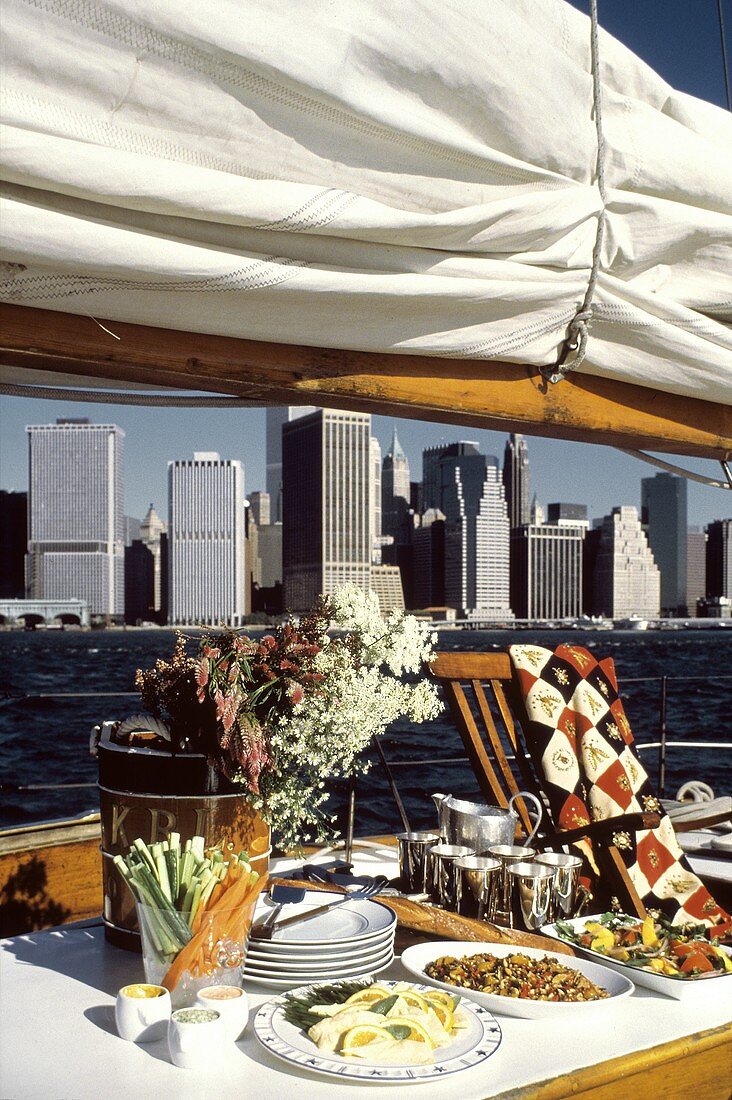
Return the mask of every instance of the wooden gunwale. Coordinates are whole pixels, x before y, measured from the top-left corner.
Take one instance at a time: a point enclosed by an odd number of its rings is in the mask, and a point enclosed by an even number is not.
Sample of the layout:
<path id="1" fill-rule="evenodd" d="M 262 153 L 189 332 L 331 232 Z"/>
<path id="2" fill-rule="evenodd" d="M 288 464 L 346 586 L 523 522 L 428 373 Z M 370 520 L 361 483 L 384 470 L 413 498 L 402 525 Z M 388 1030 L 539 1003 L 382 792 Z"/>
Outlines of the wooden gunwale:
<path id="1" fill-rule="evenodd" d="M 231 395 L 250 402 L 269 404 L 315 404 L 375 413 L 597 443 L 631 449 L 646 449 L 722 459 L 732 456 L 732 407 L 577 372 L 556 386 L 546 385 L 536 368 L 490 360 L 463 360 L 414 355 L 373 353 L 260 342 L 103 320 L 118 340 L 90 317 L 8 304 L 0 305 L 0 363 L 38 371 Z"/>

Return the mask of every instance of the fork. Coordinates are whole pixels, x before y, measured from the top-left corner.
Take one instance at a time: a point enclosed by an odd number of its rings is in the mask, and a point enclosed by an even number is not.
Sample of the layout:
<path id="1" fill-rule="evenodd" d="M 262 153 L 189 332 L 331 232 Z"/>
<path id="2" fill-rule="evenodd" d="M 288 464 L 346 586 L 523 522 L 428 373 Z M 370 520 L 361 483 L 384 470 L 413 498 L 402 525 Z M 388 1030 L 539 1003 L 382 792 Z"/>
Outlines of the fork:
<path id="1" fill-rule="evenodd" d="M 267 929 L 259 933 L 258 938 L 270 938 L 275 931 L 288 926 L 307 921 L 313 917 L 326 913 L 347 901 L 356 901 L 365 900 L 379 893 L 383 885 L 377 880 L 340 896 L 333 902 L 302 913 L 296 914 L 283 920 L 270 925 Z"/>

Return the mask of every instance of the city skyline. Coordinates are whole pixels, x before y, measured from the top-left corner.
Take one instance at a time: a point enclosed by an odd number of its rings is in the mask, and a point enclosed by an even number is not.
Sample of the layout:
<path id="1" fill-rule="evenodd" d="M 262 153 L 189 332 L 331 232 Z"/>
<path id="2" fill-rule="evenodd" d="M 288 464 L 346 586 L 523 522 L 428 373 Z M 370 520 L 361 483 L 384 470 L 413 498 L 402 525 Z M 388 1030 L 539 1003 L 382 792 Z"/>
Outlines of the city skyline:
<path id="1" fill-rule="evenodd" d="M 53 423 L 59 417 L 88 417 L 94 423 L 118 423 L 128 436 L 125 458 L 125 514 L 141 519 L 152 502 L 161 516 L 166 508 L 167 462 L 188 457 L 195 451 L 216 450 L 224 457 L 243 461 L 249 491 L 266 489 L 266 450 L 265 409 L 226 410 L 137 408 L 3 397 L 0 401 L 0 489 L 27 491 L 26 426 L 33 423 Z M 525 435 L 531 466 L 532 490 L 541 504 L 562 500 L 587 504 L 590 519 L 600 519 L 618 505 L 641 505 L 641 479 L 654 475 L 653 467 L 620 451 L 592 444 L 561 441 Z M 422 451 L 429 448 L 463 440 L 476 442 L 483 453 L 502 456 L 508 434 L 459 426 L 372 416 L 372 433 L 381 445 L 382 455 L 388 451 L 395 427 L 415 478 L 421 478 Z M 732 496 L 725 491 L 688 482 L 688 523 L 698 527 L 732 515 Z M 683 458 L 664 457 L 692 471 L 719 478 L 721 472 L 713 462 Z"/>

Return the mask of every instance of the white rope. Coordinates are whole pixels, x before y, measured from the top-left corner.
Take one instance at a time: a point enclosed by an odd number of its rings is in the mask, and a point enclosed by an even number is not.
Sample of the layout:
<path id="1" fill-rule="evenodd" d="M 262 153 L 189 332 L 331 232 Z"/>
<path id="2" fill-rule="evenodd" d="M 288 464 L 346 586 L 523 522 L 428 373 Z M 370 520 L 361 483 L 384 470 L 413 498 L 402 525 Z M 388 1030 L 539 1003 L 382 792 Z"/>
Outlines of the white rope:
<path id="1" fill-rule="evenodd" d="M 207 397 L 136 393 L 96 390 L 76 390 L 63 388 L 6 383 L 0 382 L 0 395 L 16 397 L 22 397 L 79 402 L 162 407 L 201 407 L 230 408 L 263 407 L 271 402 L 223 396 L 219 397 L 212 396 Z"/>
<path id="2" fill-rule="evenodd" d="M 593 110 L 597 137 L 596 180 L 602 206 L 599 213 L 590 276 L 584 297 L 579 309 L 568 326 L 565 340 L 556 364 L 541 369 L 542 376 L 549 382 L 556 383 L 562 379 L 568 371 L 575 369 L 583 362 L 586 354 L 590 322 L 593 316 L 592 301 L 599 273 L 606 218 L 605 161 L 605 142 L 602 124 L 602 91 L 599 54 L 597 0 L 590 0 L 591 46 L 591 66 L 593 82 Z"/>
<path id="3" fill-rule="evenodd" d="M 732 491 L 732 471 L 728 462 L 719 460 L 726 478 L 725 482 L 692 472 L 663 460 L 650 455 L 644 452 L 622 448 L 615 448 L 623 453 L 646 462 L 659 468 L 693 481 L 713 487 Z"/>

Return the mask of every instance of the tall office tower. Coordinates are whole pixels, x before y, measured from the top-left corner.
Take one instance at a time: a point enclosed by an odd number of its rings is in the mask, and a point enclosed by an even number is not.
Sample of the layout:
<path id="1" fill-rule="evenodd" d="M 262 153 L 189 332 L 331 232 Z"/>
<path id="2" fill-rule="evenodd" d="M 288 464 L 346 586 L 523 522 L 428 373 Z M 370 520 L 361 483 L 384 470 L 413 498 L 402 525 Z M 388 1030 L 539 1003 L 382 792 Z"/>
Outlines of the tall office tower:
<path id="1" fill-rule="evenodd" d="M 413 594 L 414 608 L 445 607 L 445 517 L 440 509 L 428 509 L 422 516 L 420 526 L 414 530 L 413 539 L 414 554 L 413 561 Z"/>
<path id="2" fill-rule="evenodd" d="M 706 562 L 706 592 L 708 597 L 723 597 L 727 599 L 732 599 L 732 519 L 712 521 L 707 527 Z"/>
<path id="3" fill-rule="evenodd" d="M 407 545 L 410 540 L 410 470 L 407 457 L 399 442 L 396 429 L 394 427 L 391 445 L 383 459 L 381 479 L 381 518 L 383 534 L 394 538 L 396 545 Z"/>
<path id="4" fill-rule="evenodd" d="M 169 592 L 169 618 L 172 623 L 241 626 L 245 608 L 245 537 L 244 470 L 239 460 L 223 460 L 215 452 L 197 452 L 192 459 L 168 462 L 170 587 Z"/>
<path id="5" fill-rule="evenodd" d="M 370 442 L 370 466 L 371 480 L 370 491 L 371 549 L 371 564 L 381 564 L 382 550 L 381 538 L 382 534 L 381 465 L 381 449 L 378 440 L 372 436 Z"/>
<path id="6" fill-rule="evenodd" d="M 25 594 L 25 558 L 28 540 L 27 527 L 28 496 L 26 492 L 0 490 L 0 598 L 9 599 L 23 598 Z"/>
<path id="7" fill-rule="evenodd" d="M 586 529 L 580 524 L 558 524 L 551 522 L 539 525 L 526 525 L 511 531 L 511 570 L 510 598 L 513 611 L 518 618 L 535 619 L 576 618 L 582 613 L 583 546 Z"/>
<path id="8" fill-rule="evenodd" d="M 29 439 L 29 523 L 27 569 L 27 588 L 32 598 L 85 600 L 94 616 L 122 617 L 124 609 L 123 431 L 116 425 L 91 424 L 87 419 L 60 419 L 53 425 L 36 425 L 27 427 Z"/>
<path id="9" fill-rule="evenodd" d="M 707 537 L 705 532 L 696 527 L 690 527 L 688 531 L 687 554 L 686 604 L 687 608 L 687 614 L 691 617 L 696 617 L 698 613 L 698 601 L 703 600 L 706 595 L 706 549 Z"/>
<path id="10" fill-rule="evenodd" d="M 476 443 L 468 441 L 460 441 L 455 443 L 430 448 L 423 450 L 423 466 L 422 503 L 424 511 L 434 508 L 441 509 L 441 505 L 443 489 L 442 478 L 442 462 L 448 458 L 459 458 L 463 456 L 480 455 L 479 449 Z"/>
<path id="11" fill-rule="evenodd" d="M 502 618 L 510 617 L 509 584 L 509 528 L 505 497 L 498 461 L 495 457 L 481 455 L 474 444 L 460 443 L 424 452 L 425 504 L 439 509 L 445 516 L 445 604 L 455 608 L 462 615 L 485 613 Z"/>
<path id="12" fill-rule="evenodd" d="M 394 565 L 380 565 L 372 565 L 370 572 L 370 587 L 377 597 L 381 614 L 385 617 L 395 610 L 404 611 L 405 603 L 400 569 Z"/>
<path id="13" fill-rule="evenodd" d="M 660 473 L 652 477 L 642 479 L 642 522 L 661 577 L 661 613 L 668 616 L 686 615 L 687 539 L 687 480 L 668 473 Z"/>
<path id="14" fill-rule="evenodd" d="M 591 606 L 586 609 L 616 619 L 629 617 L 633 615 L 644 618 L 658 618 L 660 607 L 660 572 L 656 564 L 636 508 L 631 506 L 621 506 L 613 509 L 611 514 L 598 521 L 594 530 L 588 534 L 588 547 L 594 560 L 586 563 L 592 592 Z"/>
<path id="15" fill-rule="evenodd" d="M 282 511 L 282 429 L 284 425 L 297 418 L 308 415 L 316 410 L 314 406 L 286 406 L 266 408 L 266 490 L 270 498 L 270 522 L 281 522 L 283 518 Z"/>
<path id="16" fill-rule="evenodd" d="M 155 595 L 155 560 L 151 551 L 140 539 L 135 539 L 125 547 L 124 564 L 124 617 L 125 623 L 133 625 L 143 622 L 151 622 L 156 620 Z"/>
<path id="17" fill-rule="evenodd" d="M 148 616 L 156 621 L 167 621 L 163 615 L 163 555 L 161 543 L 161 539 L 167 532 L 166 523 L 159 517 L 152 502 L 140 526 L 140 540 L 142 544 L 152 555 L 153 563 L 153 594 L 151 608 L 152 615 Z"/>
<path id="18" fill-rule="evenodd" d="M 547 515 L 548 523 L 561 527 L 577 527 L 588 531 L 590 525 L 587 506 L 583 504 L 557 503 L 548 504 Z"/>
<path id="19" fill-rule="evenodd" d="M 269 493 L 260 491 L 255 491 L 249 494 L 249 510 L 252 521 L 259 527 L 271 524 L 271 502 Z"/>
<path id="20" fill-rule="evenodd" d="M 534 493 L 530 508 L 530 517 L 529 522 L 534 525 L 542 525 L 545 521 L 545 515 L 543 506 L 539 503 L 537 495 Z"/>
<path id="21" fill-rule="evenodd" d="M 506 443 L 504 451 L 503 480 L 510 526 L 513 529 L 529 523 L 531 519 L 530 476 L 527 445 L 522 435 L 511 433 Z"/>
<path id="22" fill-rule="evenodd" d="M 310 608 L 320 593 L 328 593 L 349 582 L 368 591 L 370 583 L 371 547 L 370 493 L 371 481 L 371 418 L 369 414 L 330 410 L 320 410 L 285 424 L 282 431 L 283 489 L 283 563 L 285 608 L 295 611 Z"/>

